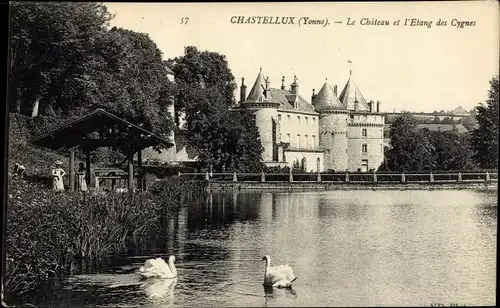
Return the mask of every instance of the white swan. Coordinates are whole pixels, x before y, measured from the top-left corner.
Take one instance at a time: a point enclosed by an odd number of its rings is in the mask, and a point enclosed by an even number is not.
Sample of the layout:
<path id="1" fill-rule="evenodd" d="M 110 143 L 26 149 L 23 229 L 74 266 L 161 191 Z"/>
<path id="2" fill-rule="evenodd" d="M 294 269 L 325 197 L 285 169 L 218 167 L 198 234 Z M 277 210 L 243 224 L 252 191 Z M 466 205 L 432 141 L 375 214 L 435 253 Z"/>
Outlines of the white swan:
<path id="1" fill-rule="evenodd" d="M 162 258 L 150 259 L 146 260 L 145 264 L 139 269 L 138 274 L 145 278 L 156 278 L 171 279 L 177 277 L 177 272 L 176 268 L 174 264 L 175 260 L 175 256 L 171 255 L 168 260 L 168 265 Z"/>
<path id="2" fill-rule="evenodd" d="M 291 266 L 287 265 L 270 266 L 271 260 L 270 256 L 267 255 L 262 258 L 262 261 L 266 261 L 266 265 L 264 277 L 264 286 L 269 286 L 281 288 L 289 288 L 292 286 L 292 282 L 298 278 L 294 274 Z"/>

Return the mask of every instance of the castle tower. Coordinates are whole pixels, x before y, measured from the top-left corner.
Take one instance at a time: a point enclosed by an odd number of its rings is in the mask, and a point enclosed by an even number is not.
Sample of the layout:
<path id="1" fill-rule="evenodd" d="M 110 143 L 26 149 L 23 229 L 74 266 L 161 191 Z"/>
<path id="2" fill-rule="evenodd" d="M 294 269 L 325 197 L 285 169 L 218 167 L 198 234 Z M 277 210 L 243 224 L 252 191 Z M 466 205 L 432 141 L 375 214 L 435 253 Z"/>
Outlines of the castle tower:
<path id="1" fill-rule="evenodd" d="M 242 107 L 250 113 L 254 115 L 256 125 L 258 129 L 262 145 L 264 149 L 262 156 L 262 160 L 265 162 L 271 162 L 277 159 L 276 146 L 278 140 L 276 140 L 279 135 L 279 125 L 277 119 L 277 110 L 280 105 L 281 104 L 273 99 L 269 85 L 269 78 L 265 79 L 261 69 L 249 94 L 245 101 L 241 103 Z"/>
<path id="2" fill-rule="evenodd" d="M 341 103 L 335 94 L 335 90 L 327 83 L 325 83 L 314 99 L 314 106 L 319 115 L 319 127 L 320 131 L 319 138 L 319 146 L 325 150 L 324 159 L 324 170 L 332 169 L 336 171 L 344 171 L 347 169 L 348 157 L 347 153 L 348 141 L 347 136 L 349 111 Z"/>
<path id="3" fill-rule="evenodd" d="M 347 171 L 358 171 L 367 172 L 371 170 L 377 170 L 383 162 L 384 157 L 383 150 L 383 130 L 385 121 L 384 117 L 380 112 L 380 103 L 371 101 L 367 102 L 353 79 L 351 70 L 349 78 L 339 97 L 341 103 L 349 112 L 347 136 L 348 143 L 347 150 L 349 154 L 348 158 L 347 167 Z"/>

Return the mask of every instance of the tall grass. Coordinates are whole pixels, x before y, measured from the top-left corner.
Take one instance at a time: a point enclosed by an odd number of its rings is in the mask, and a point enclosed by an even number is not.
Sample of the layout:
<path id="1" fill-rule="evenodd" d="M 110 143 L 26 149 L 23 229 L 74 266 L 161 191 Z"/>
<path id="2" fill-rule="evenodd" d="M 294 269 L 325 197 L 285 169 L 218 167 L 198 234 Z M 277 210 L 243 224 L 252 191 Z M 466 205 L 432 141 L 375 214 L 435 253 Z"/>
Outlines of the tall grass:
<path id="1" fill-rule="evenodd" d="M 99 194 L 87 194 L 66 192 L 62 193 L 55 192 L 42 185 L 19 179 L 9 178 L 7 238 L 7 274 L 5 288 L 7 294 L 19 295 L 37 288 L 44 279 L 67 274 L 78 264 L 94 262 L 113 253 L 117 253 L 160 224 L 163 218 L 178 210 L 186 197 L 203 192 L 203 184 L 183 180 L 177 178 L 159 181 L 148 191 L 132 195 L 107 193 Z"/>

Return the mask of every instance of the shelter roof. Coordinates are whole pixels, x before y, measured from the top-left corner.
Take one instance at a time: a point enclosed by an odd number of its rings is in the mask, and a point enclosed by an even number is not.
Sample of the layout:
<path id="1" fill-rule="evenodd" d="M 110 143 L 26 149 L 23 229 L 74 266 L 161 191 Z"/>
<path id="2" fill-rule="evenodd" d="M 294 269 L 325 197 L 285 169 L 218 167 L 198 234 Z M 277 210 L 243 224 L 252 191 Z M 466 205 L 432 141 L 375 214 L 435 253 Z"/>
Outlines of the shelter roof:
<path id="1" fill-rule="evenodd" d="M 126 147 L 136 149 L 143 149 L 150 146 L 156 146 L 163 145 L 169 147 L 173 146 L 172 142 L 165 140 L 151 132 L 137 125 L 125 120 L 102 109 L 96 109 L 95 111 L 64 124 L 38 136 L 29 141 L 36 145 L 53 149 L 69 148 L 81 146 L 91 150 L 100 147 L 112 146 L 119 147 Z"/>

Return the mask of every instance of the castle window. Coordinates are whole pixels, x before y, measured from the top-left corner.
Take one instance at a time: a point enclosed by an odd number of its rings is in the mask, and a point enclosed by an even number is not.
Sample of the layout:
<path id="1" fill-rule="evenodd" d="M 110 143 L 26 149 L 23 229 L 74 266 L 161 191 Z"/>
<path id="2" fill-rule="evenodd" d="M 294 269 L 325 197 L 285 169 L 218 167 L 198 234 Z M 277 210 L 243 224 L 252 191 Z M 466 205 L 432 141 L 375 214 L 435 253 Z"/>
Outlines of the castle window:
<path id="1" fill-rule="evenodd" d="M 297 119 L 299 125 L 300 123 L 300 116 L 297 116 Z"/>
<path id="2" fill-rule="evenodd" d="M 286 142 L 289 143 L 290 143 L 290 135 L 291 134 L 287 133 L 287 137 Z"/>
<path id="3" fill-rule="evenodd" d="M 312 139 L 311 146 L 312 148 L 316 148 L 316 136 L 314 135 L 312 135 Z"/>
<path id="4" fill-rule="evenodd" d="M 288 122 L 290 123 L 291 120 L 290 115 L 287 115 Z"/>
<path id="5" fill-rule="evenodd" d="M 305 148 L 308 149 L 309 147 L 308 139 L 308 135 L 306 135 L 304 136 L 305 144 Z"/>
<path id="6" fill-rule="evenodd" d="M 351 114 L 350 117 L 352 119 L 354 119 L 354 115 Z"/>
<path id="7" fill-rule="evenodd" d="M 312 121 L 313 125 L 315 125 L 315 118 L 313 116 Z"/>
<path id="8" fill-rule="evenodd" d="M 367 137 L 367 129 L 363 128 L 362 131 L 362 137 Z"/>
<path id="9" fill-rule="evenodd" d="M 300 134 L 297 134 L 297 140 L 296 138 L 297 148 L 300 148 Z"/>
<path id="10" fill-rule="evenodd" d="M 362 144 L 362 153 L 367 153 L 367 144 Z"/>
<path id="11" fill-rule="evenodd" d="M 308 124 L 308 117 L 305 117 L 306 124 Z"/>
<path id="12" fill-rule="evenodd" d="M 281 116 L 282 115 L 278 114 L 278 121 L 281 121 Z"/>

